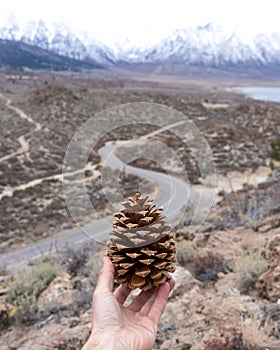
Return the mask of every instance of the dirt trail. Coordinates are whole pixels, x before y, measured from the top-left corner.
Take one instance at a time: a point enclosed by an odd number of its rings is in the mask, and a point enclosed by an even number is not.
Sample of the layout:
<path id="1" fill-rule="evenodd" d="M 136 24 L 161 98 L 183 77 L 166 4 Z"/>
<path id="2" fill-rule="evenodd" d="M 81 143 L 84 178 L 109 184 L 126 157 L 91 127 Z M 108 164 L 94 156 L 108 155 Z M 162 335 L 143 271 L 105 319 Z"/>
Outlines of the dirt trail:
<path id="1" fill-rule="evenodd" d="M 5 97 L 0 93 L 0 97 L 5 98 L 6 100 L 6 106 L 16 111 L 23 118 L 28 120 L 28 121 L 36 124 L 36 129 L 23 136 L 19 137 L 18 141 L 19 141 L 21 145 L 16 152 L 14 152 L 7 156 L 0 158 L 0 162 L 8 159 L 20 154 L 28 152 L 29 148 L 28 142 L 25 140 L 25 136 L 29 135 L 33 132 L 41 130 L 41 125 L 33 121 L 33 119 L 27 115 L 21 110 L 16 107 L 11 106 L 11 100 Z M 33 180 L 15 187 L 7 186 L 4 188 L 0 194 L 0 201 L 5 196 L 12 196 L 15 191 L 20 190 L 25 190 L 29 188 L 37 185 L 41 183 L 46 180 L 62 180 L 63 176 L 71 176 L 77 174 L 77 171 L 63 174 L 57 174 Z M 185 123 L 185 121 L 181 121 L 164 127 L 143 136 L 139 139 L 146 139 L 154 136 L 162 132 L 171 128 Z M 87 170 L 91 170 L 93 174 L 91 178 L 87 178 L 87 180 L 97 178 L 100 172 L 96 170 L 96 165 L 88 164 L 82 169 L 78 172 L 81 173 Z M 120 143 L 122 144 L 125 142 L 121 141 Z M 131 140 L 126 141 L 131 143 Z"/>
<path id="2" fill-rule="evenodd" d="M 53 175 L 41 178 L 36 179 L 20 185 L 12 187 L 13 186 L 6 186 L 2 192 L 0 194 L 0 201 L 5 196 L 12 196 L 15 191 L 28 189 L 42 183 L 43 181 L 52 180 L 58 180 L 62 181 L 64 176 L 70 176 L 77 175 L 75 174 L 86 172 L 84 171 L 89 170 L 93 173 L 92 174 L 91 176 L 86 178 L 87 181 L 96 179 L 100 175 L 100 171 L 96 170 L 96 165 L 91 164 L 87 164 L 84 168 L 79 171 L 75 171 L 63 174 L 63 173 Z M 80 181 L 84 181 L 83 177 Z M 64 181 L 68 181 L 66 180 L 64 179 Z"/>
<path id="3" fill-rule="evenodd" d="M 33 120 L 30 116 L 20 109 L 12 105 L 12 100 L 0 93 L 0 98 L 4 101 L 4 105 L 9 109 L 13 111 L 21 118 L 27 121 L 35 126 L 35 128 L 31 131 L 19 137 L 18 140 L 20 147 L 14 152 L 1 158 L 0 157 L 0 162 L 2 162 L 12 158 L 18 155 L 26 153 L 29 151 L 29 144 L 26 138 L 28 136 L 35 132 L 37 132 L 41 130 L 42 129 L 42 125 Z"/>

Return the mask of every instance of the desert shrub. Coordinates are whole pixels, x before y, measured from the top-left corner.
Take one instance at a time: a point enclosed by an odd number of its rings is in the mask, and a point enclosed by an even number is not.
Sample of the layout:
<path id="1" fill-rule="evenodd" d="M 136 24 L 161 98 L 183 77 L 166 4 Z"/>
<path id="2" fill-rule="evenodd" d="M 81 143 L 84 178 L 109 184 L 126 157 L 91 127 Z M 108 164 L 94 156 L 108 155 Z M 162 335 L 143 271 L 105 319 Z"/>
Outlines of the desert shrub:
<path id="1" fill-rule="evenodd" d="M 270 158 L 277 161 L 280 161 L 280 139 L 278 140 L 272 141 L 270 145 L 271 145 L 271 149 Z"/>
<path id="2" fill-rule="evenodd" d="M 177 224 L 176 228 L 178 229 L 183 228 L 190 225 L 192 219 L 194 215 L 194 209 L 192 206 L 186 205 L 187 206 L 183 206 L 183 207 L 181 210 L 181 215 L 180 222 Z"/>
<path id="3" fill-rule="evenodd" d="M 272 182 L 270 187 L 268 188 L 267 193 L 267 197 L 264 205 L 265 209 L 269 214 L 273 214 L 280 213 L 280 182 L 278 181 L 274 181 L 276 182 Z"/>
<path id="4" fill-rule="evenodd" d="M 65 257 L 64 264 L 68 273 L 72 276 L 75 276 L 79 274 L 84 274 L 85 265 L 88 258 L 88 254 L 89 254 L 87 247 L 83 246 L 84 247 L 79 247 L 76 249 L 70 248 L 68 247 L 65 252 Z"/>
<path id="5" fill-rule="evenodd" d="M 236 272 L 237 276 L 237 281 L 239 288 L 242 293 L 246 294 L 255 289 L 255 285 L 259 276 L 263 273 L 268 269 L 268 262 L 260 251 L 252 251 L 244 254 L 240 257 L 234 262 L 233 267 L 234 272 Z"/>
<path id="6" fill-rule="evenodd" d="M 48 263 L 41 263 L 33 268 L 32 270 L 24 273 L 14 279 L 9 285 L 8 298 L 8 302 L 15 306 L 16 310 L 15 315 L 16 321 L 19 323 L 29 323 L 37 319 L 37 299 L 40 294 L 50 283 L 58 274 L 60 271 L 58 268 Z"/>
<path id="7" fill-rule="evenodd" d="M 6 267 L 0 264 L 0 276 L 4 276 L 8 275 L 8 272 Z"/>
<path id="8" fill-rule="evenodd" d="M 222 208 L 217 219 L 214 223 L 217 228 L 223 229 L 228 227 L 245 226 L 249 227 L 255 231 L 258 231 L 260 227 L 264 225 L 264 221 L 268 215 L 278 213 L 280 212 L 280 189 L 279 180 L 269 179 L 271 180 L 260 184 L 256 187 L 246 184 L 243 185 L 243 189 L 235 192 L 230 193 L 224 197 Z"/>
<path id="9" fill-rule="evenodd" d="M 271 327 L 272 324 L 273 326 L 274 336 L 278 339 L 280 339 L 280 304 L 272 304 L 268 305 L 264 305 L 262 309 L 262 315 L 260 319 L 260 327 L 264 328 Z"/>
<path id="10" fill-rule="evenodd" d="M 89 258 L 89 259 L 85 265 L 84 272 L 87 281 L 86 284 L 83 280 L 75 279 L 73 288 L 74 288 L 72 296 L 73 298 L 73 303 L 71 307 L 67 309 L 67 315 L 75 316 L 79 316 L 81 312 L 85 311 L 91 307 L 93 289 L 96 285 L 100 269 L 101 269 L 101 257 L 98 253 Z"/>
<path id="11" fill-rule="evenodd" d="M 261 348 L 255 345 L 245 343 L 243 339 L 243 337 L 242 333 L 234 331 L 232 335 L 231 336 L 227 336 L 223 339 L 219 338 L 209 340 L 206 344 L 205 350 L 261 350 Z"/>
<path id="12" fill-rule="evenodd" d="M 87 275 L 87 269 L 86 265 L 90 258 L 92 256 L 98 251 L 100 250 L 100 245 L 94 242 L 87 243 L 80 245 L 77 247 L 66 247 L 60 254 L 60 263 L 65 270 L 72 276 L 83 275 Z"/>
<path id="13" fill-rule="evenodd" d="M 196 250 L 191 242 L 185 240 L 181 240 L 177 245 L 177 248 L 176 257 L 178 264 L 184 267 L 186 266 L 197 258 L 197 250 Z"/>
<path id="14" fill-rule="evenodd" d="M 209 252 L 204 255 L 196 257 L 190 265 L 190 269 L 196 278 L 201 281 L 216 281 L 218 277 L 219 272 L 228 273 L 228 264 L 226 260 L 222 255 L 218 253 Z"/>

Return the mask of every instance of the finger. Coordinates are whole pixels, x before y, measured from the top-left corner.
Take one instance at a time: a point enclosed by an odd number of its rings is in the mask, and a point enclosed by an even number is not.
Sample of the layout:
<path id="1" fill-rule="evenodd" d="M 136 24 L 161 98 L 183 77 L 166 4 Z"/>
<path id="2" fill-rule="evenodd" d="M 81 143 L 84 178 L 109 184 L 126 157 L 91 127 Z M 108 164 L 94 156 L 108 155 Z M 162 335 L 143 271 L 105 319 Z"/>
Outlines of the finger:
<path id="1" fill-rule="evenodd" d="M 156 294 L 156 291 L 153 287 L 153 289 L 146 291 L 142 291 L 132 302 L 127 308 L 128 309 L 131 311 L 136 312 L 140 311 L 141 309 L 151 297 L 155 294 Z"/>
<path id="2" fill-rule="evenodd" d="M 147 316 L 149 313 L 155 301 L 158 291 L 157 289 L 157 292 L 153 294 L 153 296 L 148 300 L 147 300 L 146 304 L 142 307 L 141 312 L 142 315 Z M 170 291 L 172 290 L 175 284 L 175 280 L 172 278 L 168 280 L 164 283 L 168 283 L 170 287 Z"/>
<path id="3" fill-rule="evenodd" d="M 165 308 L 167 302 L 171 287 L 169 283 L 166 282 L 162 285 L 161 285 L 159 289 L 155 299 L 147 316 L 157 325 L 163 312 Z"/>
<path id="4" fill-rule="evenodd" d="M 121 304 L 123 304 L 127 298 L 131 291 L 131 289 L 129 287 L 121 285 L 115 290 L 114 295 L 117 301 Z"/>
<path id="5" fill-rule="evenodd" d="M 173 287 L 174 289 L 175 283 L 175 282 L 174 278 L 170 278 L 170 279 L 166 281 L 170 286 L 170 291 L 172 291 Z"/>
<path id="6" fill-rule="evenodd" d="M 95 292 L 96 293 L 107 291 L 111 292 L 113 291 L 114 277 L 114 267 L 111 261 L 108 257 L 107 258 L 106 256 L 102 258 L 102 268 L 99 274 L 99 275 L 96 287 Z"/>

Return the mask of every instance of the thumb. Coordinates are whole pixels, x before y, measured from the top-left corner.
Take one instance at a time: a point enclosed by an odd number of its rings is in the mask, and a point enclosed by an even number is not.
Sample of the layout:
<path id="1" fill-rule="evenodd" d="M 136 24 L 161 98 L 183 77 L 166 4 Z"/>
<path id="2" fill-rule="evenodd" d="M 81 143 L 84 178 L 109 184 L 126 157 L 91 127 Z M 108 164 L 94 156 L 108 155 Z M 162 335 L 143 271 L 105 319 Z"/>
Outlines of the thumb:
<path id="1" fill-rule="evenodd" d="M 113 291 L 114 279 L 114 267 L 111 261 L 108 257 L 104 256 L 102 259 L 102 268 L 99 274 L 95 292 L 100 293 L 107 291 L 111 292 Z"/>

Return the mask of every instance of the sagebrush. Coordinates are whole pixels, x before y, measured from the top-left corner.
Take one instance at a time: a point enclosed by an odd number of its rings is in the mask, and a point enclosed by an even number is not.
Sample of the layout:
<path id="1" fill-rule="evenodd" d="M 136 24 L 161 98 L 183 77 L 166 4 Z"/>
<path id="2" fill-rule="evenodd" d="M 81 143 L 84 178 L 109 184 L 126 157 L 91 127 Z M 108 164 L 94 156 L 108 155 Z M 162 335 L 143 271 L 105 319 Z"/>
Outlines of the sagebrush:
<path id="1" fill-rule="evenodd" d="M 190 265 L 190 269 L 191 271 L 197 279 L 203 282 L 206 281 L 217 281 L 219 272 L 226 273 L 228 272 L 228 264 L 226 259 L 221 254 L 212 252 L 208 252 L 204 255 L 198 256 L 194 259 Z"/>
<path id="2" fill-rule="evenodd" d="M 249 251 L 241 255 L 233 264 L 233 269 L 237 276 L 237 283 L 239 288 L 242 293 L 246 294 L 255 289 L 255 285 L 259 276 L 263 273 L 268 269 L 268 260 L 264 257 L 262 253 L 258 251 Z"/>
<path id="3" fill-rule="evenodd" d="M 9 288 L 7 300 L 10 303 L 16 308 L 15 316 L 17 323 L 30 323 L 37 320 L 37 299 L 40 294 L 52 281 L 60 272 L 59 268 L 48 263 L 41 263 L 34 267 L 31 271 L 27 272 L 15 277 L 15 279 L 9 284 Z"/>
<path id="4" fill-rule="evenodd" d="M 177 246 L 177 250 L 176 255 L 177 263 L 182 266 L 185 267 L 190 263 L 196 259 L 198 254 L 197 251 L 197 250 L 191 242 L 185 240 L 181 240 Z"/>

